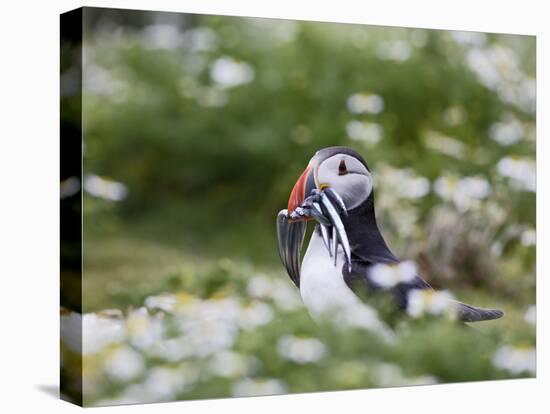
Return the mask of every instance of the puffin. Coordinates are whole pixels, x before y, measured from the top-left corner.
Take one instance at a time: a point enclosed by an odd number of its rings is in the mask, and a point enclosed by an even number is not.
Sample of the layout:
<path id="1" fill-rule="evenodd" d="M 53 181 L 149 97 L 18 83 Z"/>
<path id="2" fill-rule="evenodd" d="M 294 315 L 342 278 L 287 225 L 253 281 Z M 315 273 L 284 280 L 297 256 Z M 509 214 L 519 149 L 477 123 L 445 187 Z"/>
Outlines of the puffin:
<path id="1" fill-rule="evenodd" d="M 406 313 L 412 291 L 434 293 L 434 289 L 424 280 L 415 267 L 411 268 L 414 273 L 395 283 L 383 283 L 384 273 L 377 270 L 385 267 L 394 269 L 404 263 L 390 249 L 377 224 L 375 212 L 373 175 L 364 158 L 356 151 L 348 147 L 336 146 L 322 149 L 316 152 L 292 189 L 287 208 L 278 213 L 276 222 L 279 256 L 292 282 L 299 288 L 302 299 L 311 316 L 315 318 L 340 311 L 345 311 L 352 316 L 365 302 L 365 297 L 382 292 L 389 293 L 397 309 Z M 457 319 L 464 322 L 474 322 L 498 319 L 504 314 L 501 310 L 480 308 L 452 299 Z M 302 260 L 301 255 L 308 223 L 312 221 L 316 223 Z"/>

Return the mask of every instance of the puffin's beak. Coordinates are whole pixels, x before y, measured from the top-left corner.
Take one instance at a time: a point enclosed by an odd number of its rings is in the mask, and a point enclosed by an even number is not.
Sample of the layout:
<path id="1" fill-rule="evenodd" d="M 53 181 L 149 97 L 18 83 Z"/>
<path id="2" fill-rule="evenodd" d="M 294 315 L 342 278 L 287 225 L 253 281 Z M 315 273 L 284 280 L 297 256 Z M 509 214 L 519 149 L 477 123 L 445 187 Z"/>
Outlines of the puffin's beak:
<path id="1" fill-rule="evenodd" d="M 314 177 L 313 173 L 314 169 L 311 163 L 299 177 L 291 192 L 288 203 L 288 210 L 282 210 L 278 213 L 277 220 L 277 227 L 278 249 L 281 260 L 286 268 L 289 275 L 298 288 L 300 285 L 300 254 L 307 226 L 306 221 L 310 220 L 311 216 L 297 214 L 296 210 L 301 208 L 302 203 L 315 187 Z"/>
<path id="2" fill-rule="evenodd" d="M 281 260 L 294 283 L 299 287 L 300 283 L 300 255 L 308 220 L 315 219 L 319 224 L 324 242 L 330 256 L 334 257 L 334 264 L 336 267 L 338 246 L 342 246 L 349 272 L 351 269 L 351 251 L 344 225 L 339 214 L 347 215 L 347 210 L 343 200 L 332 188 L 327 187 L 320 191 L 312 191 L 317 189 L 315 181 L 315 165 L 312 161 L 298 179 L 291 192 L 288 203 L 288 209 L 282 210 L 277 214 L 277 227 L 278 249 Z"/>
<path id="3" fill-rule="evenodd" d="M 308 166 L 298 179 L 291 192 L 288 203 L 288 211 L 289 215 L 295 211 L 297 207 L 301 206 L 305 198 L 310 195 L 312 190 L 315 188 L 314 171 L 313 166 L 309 165 Z M 293 219 L 293 221 L 303 221 L 311 219 L 310 217 L 301 217 L 297 219 Z"/>
<path id="4" fill-rule="evenodd" d="M 278 249 L 281 260 L 285 267 L 290 277 L 298 288 L 300 285 L 300 255 L 307 226 L 306 220 L 291 220 L 286 209 L 280 211 L 277 216 L 277 229 Z"/>

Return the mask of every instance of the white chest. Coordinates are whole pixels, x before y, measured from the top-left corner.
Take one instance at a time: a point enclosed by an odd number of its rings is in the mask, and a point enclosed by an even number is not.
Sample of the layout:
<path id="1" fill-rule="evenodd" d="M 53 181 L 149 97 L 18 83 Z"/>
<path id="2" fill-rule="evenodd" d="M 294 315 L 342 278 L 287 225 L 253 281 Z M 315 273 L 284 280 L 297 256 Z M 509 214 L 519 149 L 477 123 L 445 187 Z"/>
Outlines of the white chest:
<path id="1" fill-rule="evenodd" d="M 334 259 L 329 254 L 320 236 L 314 231 L 301 266 L 300 287 L 300 292 L 304 303 L 313 317 L 318 314 L 357 306 L 360 302 L 359 298 L 351 291 L 345 282 L 342 273 L 342 266 L 345 262 L 343 250 L 339 247 L 337 265 L 334 265 Z"/>

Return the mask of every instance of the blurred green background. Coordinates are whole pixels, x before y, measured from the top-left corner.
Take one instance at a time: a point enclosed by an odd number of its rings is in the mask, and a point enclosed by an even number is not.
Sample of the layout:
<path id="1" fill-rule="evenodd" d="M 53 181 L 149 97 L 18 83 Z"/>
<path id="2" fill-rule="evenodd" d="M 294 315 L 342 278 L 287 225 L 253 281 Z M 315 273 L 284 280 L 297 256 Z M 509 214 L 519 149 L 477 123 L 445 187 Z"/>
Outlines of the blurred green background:
<path id="1" fill-rule="evenodd" d="M 382 232 L 397 255 L 415 260 L 433 287 L 450 289 L 462 300 L 483 306 L 504 308 L 506 318 L 467 330 L 444 321 L 396 322 L 399 343 L 388 349 L 368 332 L 337 333 L 313 324 L 300 302 L 291 311 L 265 300 L 272 312 L 271 320 L 254 331 L 245 330 L 233 343 L 231 352 L 256 361 L 255 369 L 231 378 L 204 374 L 207 357 L 182 357 L 167 367 L 197 363 L 198 380 L 163 397 L 156 394 L 151 400 L 395 385 L 502 378 L 534 375 L 534 367 L 505 369 L 496 362 L 496 352 L 520 352 L 512 358 L 534 358 L 534 326 L 525 320 L 535 301 L 535 37 L 524 36 L 231 17 L 97 9 L 85 9 L 83 88 L 84 160 L 84 312 L 98 312 L 105 309 L 137 309 L 154 295 L 183 293 L 205 300 L 222 297 L 246 303 L 253 299 L 251 280 L 291 285 L 277 256 L 274 224 L 277 211 L 285 207 L 292 185 L 317 149 L 341 144 L 358 149 L 374 172 L 377 214 Z M 275 345 L 283 335 L 317 337 L 328 356 L 314 364 L 289 362 Z M 124 381 L 111 377 L 107 388 L 97 373 L 98 386 L 88 393 L 90 403 L 131 401 Z M 143 371 L 125 382 L 143 384 L 160 362 L 146 353 Z M 131 352 L 143 353 L 130 341 Z"/>

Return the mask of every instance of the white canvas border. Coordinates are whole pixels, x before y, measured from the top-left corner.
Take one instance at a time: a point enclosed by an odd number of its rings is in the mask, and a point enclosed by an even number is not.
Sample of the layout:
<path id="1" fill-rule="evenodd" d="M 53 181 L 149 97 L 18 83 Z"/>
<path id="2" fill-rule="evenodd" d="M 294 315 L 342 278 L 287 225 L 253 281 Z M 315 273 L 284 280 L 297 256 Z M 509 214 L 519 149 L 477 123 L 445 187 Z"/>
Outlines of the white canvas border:
<path id="1" fill-rule="evenodd" d="M 545 178 L 549 176 L 549 163 L 544 162 L 548 149 L 548 116 L 550 112 L 548 75 L 550 71 L 549 33 L 544 2 L 532 0 L 517 2 L 463 0 L 459 1 L 397 0 L 355 2 L 344 0 L 328 3 L 299 1 L 255 2 L 240 0 L 196 0 L 190 1 L 116 0 L 90 1 L 83 4 L 77 1 L 59 0 L 55 2 L 22 1 L 3 4 L 1 81 L 2 85 L 2 121 L 0 125 L 0 188 L 2 192 L 0 233 L 2 250 L 0 273 L 3 281 L 2 300 L 1 397 L 0 405 L 5 412 L 31 411 L 64 413 L 80 410 L 51 396 L 58 381 L 58 325 L 59 214 L 58 191 L 59 151 L 58 60 L 59 13 L 84 5 L 93 6 L 287 18 L 295 19 L 528 34 L 537 35 L 537 167 L 538 171 L 537 214 L 538 259 L 537 268 L 538 340 L 538 378 L 534 380 L 516 380 L 358 391 L 351 391 L 255 398 L 200 401 L 94 409 L 94 412 L 176 413 L 247 412 L 335 412 L 340 411 L 437 413 L 494 412 L 502 413 L 545 412 L 548 403 L 543 390 L 549 390 L 547 349 L 549 329 L 546 316 L 549 312 L 544 275 L 550 269 L 542 254 L 548 250 L 548 220 L 544 215 L 548 202 L 548 190 L 544 188 Z"/>

